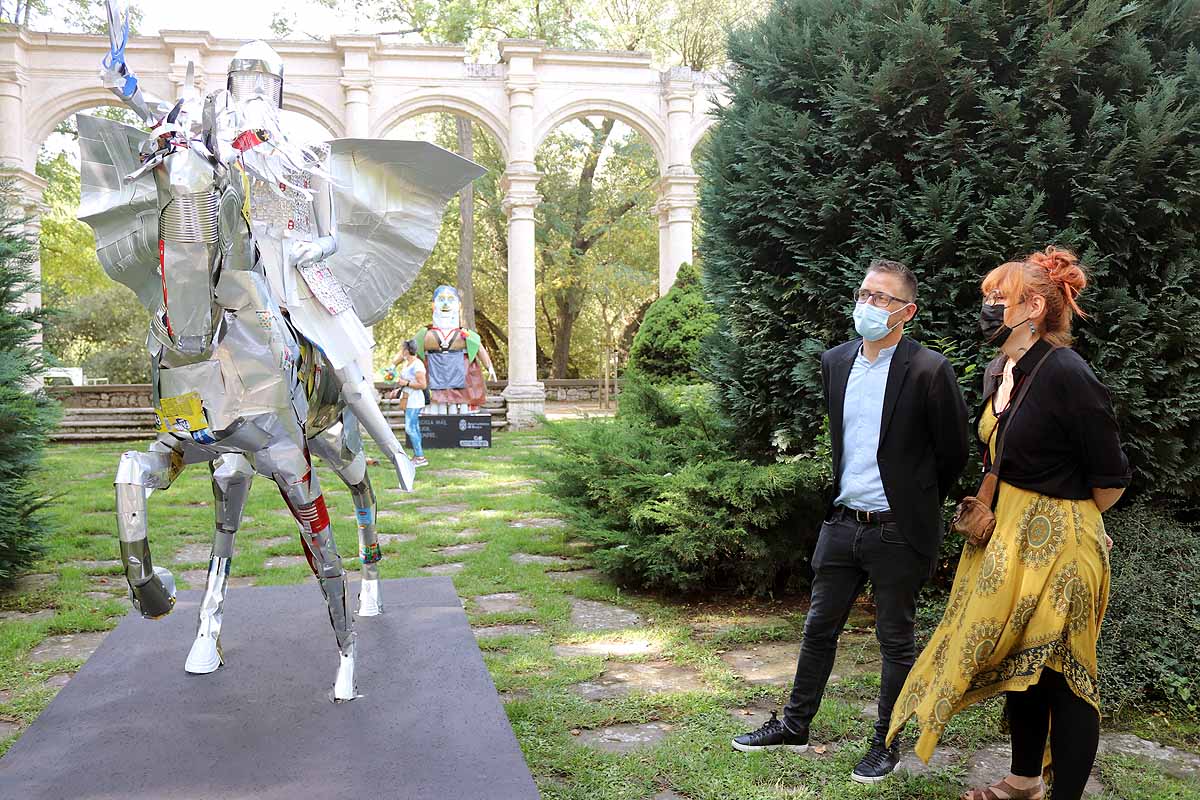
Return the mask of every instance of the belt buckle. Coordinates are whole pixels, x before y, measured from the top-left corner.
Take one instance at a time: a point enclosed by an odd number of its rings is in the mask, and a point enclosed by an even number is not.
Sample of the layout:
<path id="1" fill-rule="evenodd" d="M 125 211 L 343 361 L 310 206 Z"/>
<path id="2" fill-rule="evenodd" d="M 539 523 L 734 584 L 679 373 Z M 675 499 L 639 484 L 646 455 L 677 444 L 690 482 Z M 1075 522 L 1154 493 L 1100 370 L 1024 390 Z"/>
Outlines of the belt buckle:
<path id="1" fill-rule="evenodd" d="M 854 511 L 856 523 L 870 524 L 872 520 L 871 519 L 871 511 L 863 511 L 855 509 Z"/>

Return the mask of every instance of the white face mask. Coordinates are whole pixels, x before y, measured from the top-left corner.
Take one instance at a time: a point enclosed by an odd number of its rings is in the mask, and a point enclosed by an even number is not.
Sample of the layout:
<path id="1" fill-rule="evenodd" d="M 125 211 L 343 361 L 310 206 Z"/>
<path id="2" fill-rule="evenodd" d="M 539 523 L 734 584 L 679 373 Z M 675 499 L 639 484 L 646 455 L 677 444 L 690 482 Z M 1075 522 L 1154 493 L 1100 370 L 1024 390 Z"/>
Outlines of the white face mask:
<path id="1" fill-rule="evenodd" d="M 857 303 L 854 309 L 853 316 L 856 332 L 866 340 L 874 342 L 886 337 L 897 327 L 902 324 L 904 319 L 889 327 L 888 322 L 893 312 L 888 312 L 869 303 Z M 912 304 L 906 304 L 901 310 Z"/>

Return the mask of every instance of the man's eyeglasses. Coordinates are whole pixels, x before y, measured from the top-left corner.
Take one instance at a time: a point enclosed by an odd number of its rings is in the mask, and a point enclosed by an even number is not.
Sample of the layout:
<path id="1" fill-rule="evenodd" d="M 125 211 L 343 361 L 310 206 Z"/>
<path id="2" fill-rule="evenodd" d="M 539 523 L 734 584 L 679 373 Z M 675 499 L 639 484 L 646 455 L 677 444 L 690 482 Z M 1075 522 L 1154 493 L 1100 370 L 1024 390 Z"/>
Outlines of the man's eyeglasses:
<path id="1" fill-rule="evenodd" d="M 855 292 L 854 297 L 858 304 L 869 303 L 880 308 L 889 308 L 893 303 L 898 302 L 908 305 L 911 301 L 902 299 L 883 292 L 873 292 L 865 289 L 861 289 Z"/>

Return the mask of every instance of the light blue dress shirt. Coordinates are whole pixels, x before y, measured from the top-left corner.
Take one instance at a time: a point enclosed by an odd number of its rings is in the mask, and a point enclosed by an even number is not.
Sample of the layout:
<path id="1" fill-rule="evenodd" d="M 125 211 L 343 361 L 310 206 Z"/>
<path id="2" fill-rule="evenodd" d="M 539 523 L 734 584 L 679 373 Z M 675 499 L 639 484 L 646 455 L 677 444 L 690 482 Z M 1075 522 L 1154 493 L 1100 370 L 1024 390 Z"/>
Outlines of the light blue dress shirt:
<path id="1" fill-rule="evenodd" d="M 835 502 L 848 508 L 864 511 L 890 511 L 877 462 L 885 391 L 893 355 L 898 345 L 881 351 L 873 363 L 864 356 L 860 346 L 846 386 L 843 416 L 843 443 L 840 480 L 840 492 Z"/>

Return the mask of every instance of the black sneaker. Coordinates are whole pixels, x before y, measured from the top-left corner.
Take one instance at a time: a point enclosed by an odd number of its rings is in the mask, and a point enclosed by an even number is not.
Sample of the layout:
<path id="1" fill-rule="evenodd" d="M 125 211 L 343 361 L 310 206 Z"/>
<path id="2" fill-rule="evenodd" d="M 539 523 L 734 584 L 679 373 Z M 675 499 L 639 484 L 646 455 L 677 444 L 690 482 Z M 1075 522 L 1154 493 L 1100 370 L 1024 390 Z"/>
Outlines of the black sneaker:
<path id="1" fill-rule="evenodd" d="M 735 737 L 732 741 L 733 748 L 740 751 L 747 752 L 784 748 L 799 752 L 805 752 L 808 748 L 808 733 L 794 734 L 784 726 L 783 722 L 777 718 L 776 712 L 772 711 L 770 719 L 758 730 Z"/>
<path id="2" fill-rule="evenodd" d="M 898 740 L 890 747 L 885 746 L 881 740 L 876 739 L 872 743 L 867 753 L 852 772 L 851 778 L 856 782 L 864 784 L 872 784 L 880 782 L 889 776 L 897 767 L 899 760 L 899 751 Z"/>

